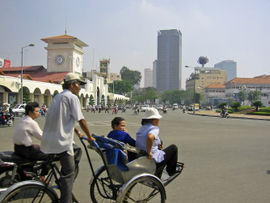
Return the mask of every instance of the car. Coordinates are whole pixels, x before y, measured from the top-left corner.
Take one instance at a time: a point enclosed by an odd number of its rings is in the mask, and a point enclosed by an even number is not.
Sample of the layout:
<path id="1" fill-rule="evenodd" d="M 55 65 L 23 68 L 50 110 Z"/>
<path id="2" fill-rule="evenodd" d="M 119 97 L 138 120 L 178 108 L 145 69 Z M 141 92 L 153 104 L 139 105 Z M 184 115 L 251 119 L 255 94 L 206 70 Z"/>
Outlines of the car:
<path id="1" fill-rule="evenodd" d="M 147 110 L 145 109 L 147 109 L 151 106 L 148 105 L 145 105 L 141 106 L 141 110 L 139 111 L 144 112 Z"/>
<path id="2" fill-rule="evenodd" d="M 174 103 L 172 107 L 174 109 L 178 109 L 179 107 L 177 103 Z"/>
<path id="3" fill-rule="evenodd" d="M 21 115 L 25 114 L 25 108 L 26 104 L 17 104 L 13 109 L 12 107 L 12 112 L 17 116 L 23 116 Z"/>

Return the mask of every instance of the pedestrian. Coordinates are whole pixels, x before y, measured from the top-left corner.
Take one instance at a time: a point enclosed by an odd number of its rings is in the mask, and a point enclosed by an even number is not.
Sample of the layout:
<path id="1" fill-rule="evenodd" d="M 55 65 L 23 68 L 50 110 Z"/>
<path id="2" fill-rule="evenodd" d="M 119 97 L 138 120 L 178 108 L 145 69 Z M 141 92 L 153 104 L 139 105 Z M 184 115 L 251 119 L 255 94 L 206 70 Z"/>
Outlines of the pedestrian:
<path id="1" fill-rule="evenodd" d="M 159 122 L 162 117 L 159 113 L 154 107 L 146 109 L 144 117 L 142 118 L 141 127 L 136 134 L 136 149 L 142 150 L 146 152 L 149 159 L 153 159 L 156 163 L 156 170 L 155 175 L 160 178 L 163 170 L 166 165 L 166 170 L 171 177 L 175 173 L 181 168 L 177 168 L 178 150 L 177 146 L 173 144 L 162 150 L 162 143 L 159 137 Z"/>
<path id="2" fill-rule="evenodd" d="M 73 73 L 69 73 L 64 77 L 63 86 L 63 92 L 55 96 L 54 97 L 47 112 L 47 115 L 42 139 L 41 144 L 41 151 L 48 154 L 57 154 L 60 160 L 61 166 L 60 189 L 61 192 L 60 203 L 72 203 L 72 190 L 73 186 L 75 165 L 74 160 L 73 141 L 74 135 L 74 131 L 80 138 L 82 135 L 76 127 L 74 127 L 76 121 L 78 121 L 81 128 L 87 136 L 89 142 L 95 140 L 92 136 L 82 113 L 78 96 L 80 89 L 80 85 L 84 85 L 85 81 L 77 74 Z"/>

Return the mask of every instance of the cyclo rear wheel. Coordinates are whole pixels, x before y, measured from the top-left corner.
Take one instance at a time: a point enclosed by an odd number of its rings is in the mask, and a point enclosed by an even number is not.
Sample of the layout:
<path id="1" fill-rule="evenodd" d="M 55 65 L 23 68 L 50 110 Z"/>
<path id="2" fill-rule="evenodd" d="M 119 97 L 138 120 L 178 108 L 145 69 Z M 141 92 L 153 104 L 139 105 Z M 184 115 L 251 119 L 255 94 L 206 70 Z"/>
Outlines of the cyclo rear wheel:
<path id="1" fill-rule="evenodd" d="M 141 174 L 134 177 L 126 183 L 124 184 L 120 190 L 119 197 L 118 195 L 117 201 L 122 203 L 127 202 L 146 202 L 165 203 L 166 195 L 165 189 L 163 185 L 159 179 L 155 176 L 151 174 L 148 174 L 144 173 L 146 174 Z"/>
<path id="2" fill-rule="evenodd" d="M 58 199 L 56 193 L 51 189 L 47 187 L 42 183 L 37 181 L 22 181 L 24 182 L 20 182 L 13 185 L 6 191 L 0 196 L 0 202 L 3 203 L 10 203 L 14 202 L 19 203 L 21 202 L 26 203 L 30 202 L 32 203 L 36 202 L 43 203 L 57 203 Z"/>
<path id="3" fill-rule="evenodd" d="M 90 185 L 90 195 L 93 202 L 94 203 L 102 203 L 102 202 L 106 203 L 115 202 L 116 198 L 116 194 L 120 187 L 118 182 L 118 185 L 115 181 L 112 183 L 116 183 L 113 185 L 111 185 L 110 179 L 108 175 L 104 165 L 103 165 L 96 171 L 93 179 L 91 180 Z"/>

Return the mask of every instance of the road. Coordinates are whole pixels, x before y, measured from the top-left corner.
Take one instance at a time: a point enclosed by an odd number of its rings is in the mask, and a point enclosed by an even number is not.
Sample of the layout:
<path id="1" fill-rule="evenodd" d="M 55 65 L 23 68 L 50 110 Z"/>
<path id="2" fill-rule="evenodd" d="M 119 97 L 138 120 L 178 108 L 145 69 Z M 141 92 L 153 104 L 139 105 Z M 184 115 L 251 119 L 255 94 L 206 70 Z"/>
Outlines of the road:
<path id="1" fill-rule="evenodd" d="M 183 114 L 178 110 L 173 111 L 169 110 L 167 114 L 162 114 L 163 117 L 160 123 L 160 135 L 163 140 L 165 146 L 174 143 L 179 147 L 179 159 L 185 163 L 185 168 L 180 176 L 166 187 L 167 197 L 167 202 L 206 203 L 228 203 L 247 203 L 252 202 L 261 203 L 270 202 L 270 125 L 269 121 L 250 120 L 238 119 L 225 119 L 214 117 L 198 116 Z M 80 172 L 74 187 L 74 192 L 77 198 L 82 202 L 91 202 L 89 195 L 89 183 L 91 176 L 90 169 L 84 151 L 80 166 Z M 98 135 L 106 135 L 111 129 L 110 122 L 115 115 L 100 113 L 95 114 L 86 112 L 85 116 L 88 122 L 90 130 Z M 137 130 L 139 128 L 142 115 L 135 115 L 129 110 L 125 113 L 119 113 L 118 116 L 123 116 L 127 122 L 127 128 L 130 134 L 134 137 Z M 12 149 L 12 137 L 13 127 L 0 128 L 0 145 L 1 151 Z M 96 154 L 90 154 L 93 158 L 96 167 L 101 164 L 100 160 Z M 41 127 L 44 127 L 44 118 L 38 118 Z M 80 144 L 76 138 L 76 143 Z"/>

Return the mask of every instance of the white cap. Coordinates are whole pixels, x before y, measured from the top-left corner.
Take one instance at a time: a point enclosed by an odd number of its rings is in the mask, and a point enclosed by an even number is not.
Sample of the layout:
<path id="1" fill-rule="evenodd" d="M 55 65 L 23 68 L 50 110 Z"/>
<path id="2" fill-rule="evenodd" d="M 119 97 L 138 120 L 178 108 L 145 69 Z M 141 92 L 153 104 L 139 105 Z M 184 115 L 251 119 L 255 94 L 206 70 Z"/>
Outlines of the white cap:
<path id="1" fill-rule="evenodd" d="M 144 117 L 141 119 L 161 119 L 162 117 L 159 113 L 157 109 L 152 107 L 150 108 L 148 108 L 146 109 Z"/>
<path id="2" fill-rule="evenodd" d="M 82 85 L 86 84 L 85 80 L 79 75 L 75 73 L 69 73 L 64 77 L 64 81 L 62 82 L 73 81 L 75 80 L 81 83 L 79 84 Z"/>

